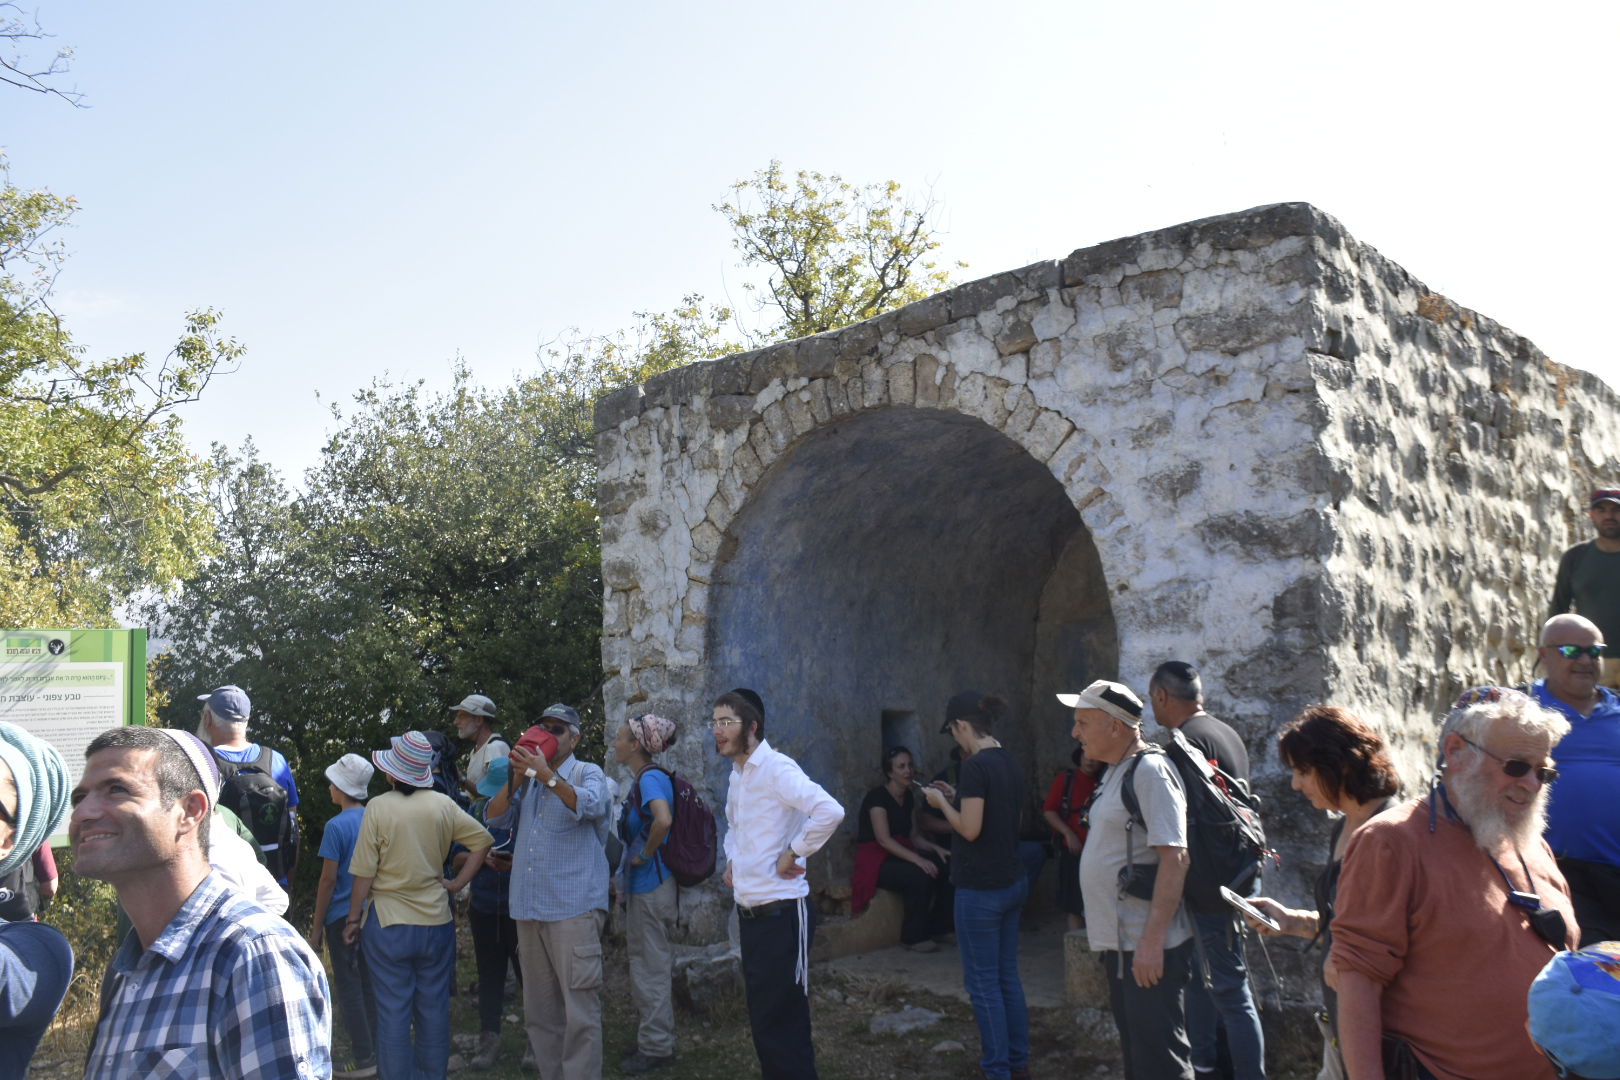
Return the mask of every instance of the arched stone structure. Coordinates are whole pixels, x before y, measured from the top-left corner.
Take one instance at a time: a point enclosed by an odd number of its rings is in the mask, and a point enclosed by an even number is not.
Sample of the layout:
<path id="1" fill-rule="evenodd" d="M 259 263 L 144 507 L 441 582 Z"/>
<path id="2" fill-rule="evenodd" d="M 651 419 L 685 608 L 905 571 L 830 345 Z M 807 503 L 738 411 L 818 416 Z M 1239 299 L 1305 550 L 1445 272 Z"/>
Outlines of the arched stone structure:
<path id="1" fill-rule="evenodd" d="M 1305 702 L 1332 699 L 1377 720 L 1395 740 L 1410 783 L 1427 771 L 1437 713 L 1462 685 L 1524 678 L 1559 550 L 1583 532 L 1579 491 L 1620 477 L 1617 399 L 1599 379 L 1553 364 L 1527 340 L 1434 294 L 1313 207 L 1288 203 L 1144 234 L 981 280 L 844 330 L 674 371 L 610 397 L 599 409 L 607 712 L 666 708 L 691 725 L 674 761 L 723 799 L 725 770 L 699 727 L 712 697 L 741 681 L 766 695 L 772 736 L 850 806 L 872 782 L 882 733 L 916 732 L 930 765 L 943 755 L 937 720 L 946 697 L 965 684 L 1010 696 L 1021 715 L 1014 741 L 1043 781 L 1068 752 L 1068 720 L 1050 695 L 1094 676 L 1116 676 L 1140 689 L 1159 660 L 1185 658 L 1203 670 L 1210 707 L 1247 737 L 1286 867 L 1278 887 L 1293 892 L 1318 861 L 1321 821 L 1290 793 L 1274 755 L 1275 730 Z"/>

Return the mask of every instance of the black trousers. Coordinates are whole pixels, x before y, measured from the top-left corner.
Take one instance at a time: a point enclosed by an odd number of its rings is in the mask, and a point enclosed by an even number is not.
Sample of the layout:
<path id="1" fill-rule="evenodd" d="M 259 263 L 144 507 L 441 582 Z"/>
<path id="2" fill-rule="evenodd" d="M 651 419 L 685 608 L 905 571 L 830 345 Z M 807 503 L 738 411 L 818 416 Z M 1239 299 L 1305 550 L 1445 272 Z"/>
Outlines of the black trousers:
<path id="1" fill-rule="evenodd" d="M 886 858 L 879 868 L 877 886 L 899 893 L 903 904 L 902 945 L 912 945 L 936 935 L 950 932 L 953 918 L 954 891 L 949 882 L 949 872 L 936 856 L 925 856 L 939 868 L 938 877 L 932 877 L 911 862 L 893 857 Z"/>
<path id="2" fill-rule="evenodd" d="M 809 900 L 781 904 L 763 917 L 739 919 L 741 960 L 751 1032 L 763 1080 L 818 1080 L 811 1031 L 810 1003 L 806 987 L 794 979 L 800 958 L 799 910 L 803 908 L 806 920 L 804 950 L 806 963 L 814 933 L 815 917 Z"/>
<path id="3" fill-rule="evenodd" d="M 1620 868 L 1596 862 L 1560 857 L 1557 862 L 1570 890 L 1575 917 L 1580 929 L 1580 941 L 1583 946 L 1609 940 L 1620 940 Z"/>
<path id="4" fill-rule="evenodd" d="M 1185 990 L 1190 980 L 1195 943 L 1191 940 L 1166 951 L 1164 976 L 1151 989 L 1137 986 L 1133 970 L 1134 952 L 1107 951 L 1100 954 L 1109 983 L 1111 1006 L 1121 1043 L 1125 1080 L 1194 1080 L 1190 1046 L 1185 1019 Z"/>
<path id="5" fill-rule="evenodd" d="M 521 971 L 518 959 L 516 923 L 507 913 L 484 913 L 469 909 L 468 916 L 473 940 L 477 973 L 480 1028 L 481 1032 L 499 1032 L 504 1002 L 504 989 L 508 964 L 517 972 L 521 983 Z"/>

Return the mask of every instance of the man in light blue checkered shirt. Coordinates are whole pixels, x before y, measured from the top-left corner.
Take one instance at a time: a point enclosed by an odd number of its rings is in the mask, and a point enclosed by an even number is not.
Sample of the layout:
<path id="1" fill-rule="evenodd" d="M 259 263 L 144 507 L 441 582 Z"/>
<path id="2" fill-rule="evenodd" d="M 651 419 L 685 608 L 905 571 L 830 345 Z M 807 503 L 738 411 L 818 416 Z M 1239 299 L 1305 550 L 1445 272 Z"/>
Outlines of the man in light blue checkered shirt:
<path id="1" fill-rule="evenodd" d="M 211 754 L 188 732 L 130 727 L 106 731 L 87 747 L 85 772 L 74 790 L 69 831 L 76 873 L 112 883 L 134 927 L 108 966 L 101 990 L 101 1010 L 85 1075 L 88 1080 L 161 1080 L 165 1078 L 331 1078 L 329 988 L 320 963 L 296 931 L 226 883 L 207 863 L 207 833 L 219 776 Z"/>
<path id="2" fill-rule="evenodd" d="M 509 911 L 517 925 L 527 1033 L 542 1080 L 599 1080 L 602 1074 L 601 992 L 603 970 L 601 936 L 609 901 L 608 871 L 604 847 L 612 795 L 602 768 L 572 756 L 580 737 L 578 713 L 568 705 L 549 706 L 539 722 L 557 743 L 554 753 L 532 753 L 528 734 L 512 750 L 509 786 L 492 798 L 486 812 L 489 826 L 514 829 L 513 858 Z"/>

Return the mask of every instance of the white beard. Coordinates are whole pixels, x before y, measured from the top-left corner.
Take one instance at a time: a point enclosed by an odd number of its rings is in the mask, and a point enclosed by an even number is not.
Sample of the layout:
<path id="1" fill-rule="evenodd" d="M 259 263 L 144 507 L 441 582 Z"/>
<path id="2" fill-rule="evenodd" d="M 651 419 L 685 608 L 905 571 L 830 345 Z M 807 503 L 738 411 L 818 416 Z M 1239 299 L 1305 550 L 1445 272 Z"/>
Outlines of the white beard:
<path id="1" fill-rule="evenodd" d="M 1499 764 L 1492 760 L 1483 758 L 1471 768 L 1455 772 L 1447 777 L 1446 786 L 1448 797 L 1468 826 L 1478 846 L 1492 855 L 1507 845 L 1520 852 L 1533 848 L 1545 829 L 1548 788 L 1543 786 L 1522 815 L 1515 819 L 1509 817 L 1500 799 L 1486 790 L 1483 782 L 1483 768 L 1498 768 Z"/>

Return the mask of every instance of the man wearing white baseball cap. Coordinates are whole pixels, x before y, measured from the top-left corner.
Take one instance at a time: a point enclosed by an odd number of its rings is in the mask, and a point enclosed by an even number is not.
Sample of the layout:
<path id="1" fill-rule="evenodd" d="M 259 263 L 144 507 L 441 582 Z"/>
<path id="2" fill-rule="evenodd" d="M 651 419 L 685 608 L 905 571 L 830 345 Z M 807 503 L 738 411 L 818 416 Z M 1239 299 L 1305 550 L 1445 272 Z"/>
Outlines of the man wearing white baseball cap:
<path id="1" fill-rule="evenodd" d="M 1141 738 L 1144 704 L 1126 685 L 1100 679 L 1078 693 L 1056 695 L 1062 704 L 1074 710 L 1073 737 L 1081 742 L 1087 755 L 1110 765 L 1096 788 L 1088 812 L 1090 831 L 1082 853 L 1079 871 L 1091 950 L 1101 953 L 1127 1074 L 1138 1080 L 1193 1080 L 1191 1049 L 1185 1022 L 1185 989 L 1190 980 L 1194 930 L 1180 902 L 1189 864 L 1185 794 L 1175 768 Z M 1126 782 L 1132 783 L 1143 824 L 1136 823 L 1120 792 Z"/>

